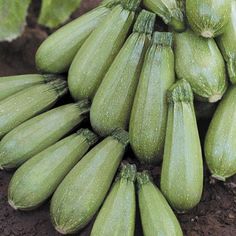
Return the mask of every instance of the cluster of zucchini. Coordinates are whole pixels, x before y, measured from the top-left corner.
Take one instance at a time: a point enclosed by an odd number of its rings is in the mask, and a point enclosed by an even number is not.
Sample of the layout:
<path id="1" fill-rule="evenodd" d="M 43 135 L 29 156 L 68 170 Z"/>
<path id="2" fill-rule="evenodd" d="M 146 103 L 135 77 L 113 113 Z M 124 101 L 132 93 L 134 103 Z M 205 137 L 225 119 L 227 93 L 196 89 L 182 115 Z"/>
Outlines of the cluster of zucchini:
<path id="1" fill-rule="evenodd" d="M 135 223 L 135 183 L 137 183 L 138 198 L 143 230 L 146 236 L 162 235 L 179 236 L 183 235 L 181 228 L 171 207 L 180 213 L 187 212 L 198 204 L 201 198 L 203 189 L 203 159 L 195 112 L 194 98 L 204 108 L 197 111 L 204 117 L 206 109 L 212 111 L 212 107 L 218 101 L 222 99 L 214 114 L 206 137 L 204 150 L 207 164 L 214 178 L 224 181 L 236 172 L 236 90 L 236 0 L 230 0 L 144 0 L 142 5 L 153 12 L 140 9 L 141 0 L 104 0 L 98 7 L 61 28 L 46 39 L 39 48 L 36 55 L 36 65 L 43 75 L 25 75 L 5 77 L 0 77 L 0 169 L 17 169 L 10 183 L 8 197 L 9 203 L 14 209 L 25 210 L 35 209 L 51 196 L 51 217 L 56 230 L 63 234 L 75 233 L 88 224 L 101 207 L 90 234 L 95 236 L 126 235 L 134 235 Z M 110 191 L 111 185 L 129 144 L 140 163 L 147 165 L 158 165 L 162 160 L 162 169 L 160 183 L 161 191 L 156 187 L 147 171 L 137 173 L 136 166 L 126 163 L 121 165 L 121 169 Z M 168 25 L 171 32 L 154 32 L 156 13 Z M 69 91 L 75 102 L 58 106 L 51 109 L 61 97 L 65 96 Z M 78 127 L 89 116 L 92 130 Z M 65 77 L 60 74 L 68 72 L 68 85 Z M 103 139 L 95 146 L 99 139 Z"/>

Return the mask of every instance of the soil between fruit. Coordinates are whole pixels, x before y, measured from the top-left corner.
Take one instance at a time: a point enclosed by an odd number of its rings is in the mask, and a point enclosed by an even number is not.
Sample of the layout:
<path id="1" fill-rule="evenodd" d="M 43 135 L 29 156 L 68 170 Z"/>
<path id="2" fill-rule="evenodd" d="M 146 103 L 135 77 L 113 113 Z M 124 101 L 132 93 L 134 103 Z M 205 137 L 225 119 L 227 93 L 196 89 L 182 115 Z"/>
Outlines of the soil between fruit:
<path id="1" fill-rule="evenodd" d="M 226 183 L 214 182 L 209 178 L 210 174 L 205 167 L 205 183 L 203 196 L 200 204 L 190 212 L 186 214 L 178 216 L 182 227 L 186 236 L 236 236 L 236 176 L 228 179 Z M 40 44 L 47 36 L 51 32 L 47 29 L 39 26 L 36 23 L 40 5 L 40 0 L 34 0 L 29 12 L 28 20 L 28 26 L 25 30 L 23 36 L 15 40 L 11 43 L 0 43 L 0 76 L 28 73 L 32 73 L 36 72 L 34 61 L 34 56 L 37 49 Z M 31 212 L 21 212 L 13 210 L 7 202 L 7 188 L 13 172 L 0 171 L 0 236 L 56 236 L 60 234 L 55 231 L 50 221 L 49 210 L 49 201 L 36 210 Z M 100 0 L 84 0 L 80 9 L 73 14 L 72 18 L 76 17 L 96 6 Z M 138 164 L 140 170 L 147 168 L 152 172 L 156 184 L 159 185 L 160 167 L 145 167 Z M 201 135 L 201 139 L 204 140 L 205 133 L 209 124 L 209 120 L 199 120 L 199 130 Z M 142 236 L 142 231 L 139 217 L 137 211 L 136 231 L 135 236 Z M 84 236 L 88 236 L 93 223 L 92 221 L 79 235 Z M 133 158 L 129 161 L 134 162 Z"/>

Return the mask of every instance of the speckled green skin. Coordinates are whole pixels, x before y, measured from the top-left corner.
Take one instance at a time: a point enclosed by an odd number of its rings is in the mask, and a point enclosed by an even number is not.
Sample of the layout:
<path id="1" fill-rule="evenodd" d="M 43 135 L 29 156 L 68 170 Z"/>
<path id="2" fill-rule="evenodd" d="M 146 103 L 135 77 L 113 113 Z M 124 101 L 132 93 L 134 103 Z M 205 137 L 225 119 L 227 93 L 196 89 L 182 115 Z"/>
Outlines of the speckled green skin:
<path id="1" fill-rule="evenodd" d="M 47 38 L 40 46 L 36 54 L 36 65 L 40 71 L 52 73 L 59 73 L 66 72 L 71 64 L 76 54 L 84 42 L 95 28 L 100 24 L 105 17 L 112 10 L 105 6 L 100 6 L 98 7 L 66 25 L 58 30 Z"/>
<path id="2" fill-rule="evenodd" d="M 17 93 L 10 96 L 0 102 L 0 138 L 1 138 L 13 129 L 25 121 L 49 109 L 56 103 L 59 98 L 67 92 L 67 83 L 61 79 L 52 82 L 35 85 L 28 88 L 22 90 Z"/>
<path id="3" fill-rule="evenodd" d="M 236 129 L 235 125 L 236 113 L 236 87 L 234 86 L 229 89 L 217 109 L 214 115 L 207 133 L 205 141 L 205 155 L 208 166 L 213 176 L 214 177 L 220 180 L 225 181 L 225 179 L 235 174 L 236 174 Z"/>
<path id="4" fill-rule="evenodd" d="M 130 136 L 130 144 L 136 156 L 141 162 L 151 164 L 160 162 L 163 151 L 164 142 L 166 130 L 167 111 L 166 92 L 175 81 L 174 60 L 174 55 L 170 45 L 161 45 L 156 43 L 152 43 L 147 52 L 145 58 L 134 101 L 131 116 L 129 128 Z"/>
<path id="5" fill-rule="evenodd" d="M 139 174 L 138 175 L 138 186 L 139 184 L 138 194 L 139 206 L 144 236 L 183 236 L 183 234 L 179 223 L 175 215 L 162 194 L 156 186 L 152 183 L 147 174 L 144 172 Z"/>
<path id="6" fill-rule="evenodd" d="M 75 233 L 85 226 L 93 217 L 101 205 L 109 189 L 116 171 L 123 156 L 124 155 L 125 147 L 122 143 L 110 136 L 105 139 L 91 150 L 72 170 L 66 177 L 60 185 L 54 194 L 51 203 L 51 215 L 52 221 L 55 227 L 60 233 L 65 234 Z"/>
<path id="7" fill-rule="evenodd" d="M 175 58 L 176 62 L 175 67 L 177 75 L 179 79 L 186 79 L 190 83 L 193 90 L 196 96 L 196 99 L 201 100 L 212 102 L 216 102 L 221 98 L 225 91 L 227 87 L 226 74 L 225 64 L 222 56 L 214 40 L 212 39 L 205 39 L 199 36 L 195 35 L 192 31 L 189 30 L 185 32 L 180 34 L 175 33 Z"/>
<path id="8" fill-rule="evenodd" d="M 87 132 L 91 132 L 85 130 L 78 134 L 73 134 L 51 146 L 29 160 L 16 171 L 11 180 L 8 191 L 8 201 L 14 209 L 27 210 L 34 209 L 43 203 L 56 189 L 66 175 L 83 156 L 87 152 L 89 148 L 96 140 L 96 135 L 93 134 L 88 136 Z"/>
<path id="9" fill-rule="evenodd" d="M 185 212 L 191 209 L 197 205 L 201 198 L 203 187 L 203 167 L 201 147 L 193 104 L 193 99 L 190 85 L 185 81 L 182 80 L 178 82 L 171 88 L 169 96 L 169 104 L 168 113 L 167 128 L 165 144 L 161 177 L 161 190 L 172 207 L 181 212 Z"/>
<path id="10" fill-rule="evenodd" d="M 37 116 L 25 122 L 11 131 L 1 140 L 0 145 L 0 167 L 8 169 L 12 168 L 16 168 L 35 155 L 55 143 L 84 120 L 89 109 L 88 105 L 83 105 L 82 107 L 77 104 L 69 104 L 54 109 Z"/>
<path id="11" fill-rule="evenodd" d="M 127 129 L 128 127 L 129 120 L 135 94 L 138 83 L 139 76 L 148 44 L 150 39 L 150 32 L 145 33 L 146 24 L 150 19 L 145 19 L 142 26 L 145 26 L 141 33 L 135 30 L 129 37 L 112 64 L 101 84 L 94 98 L 91 108 L 90 117 L 90 121 L 93 128 L 100 136 L 108 136 L 115 128 L 120 128 Z M 149 22 L 147 24 L 149 29 L 150 27 Z M 140 19 L 138 18 L 139 22 L 141 23 Z"/>
<path id="12" fill-rule="evenodd" d="M 136 168 L 131 165 L 126 165 L 122 170 L 119 179 L 115 183 L 111 191 L 107 197 L 97 217 L 92 229 L 91 236 L 134 236 L 135 222 L 136 203 L 135 200 L 135 188 L 134 184 L 136 172 Z"/>
<path id="13" fill-rule="evenodd" d="M 86 98 L 93 99 L 94 96 L 103 78 L 115 57 L 119 51 L 123 44 L 134 19 L 135 13 L 131 11 L 125 9 L 120 5 L 118 5 L 107 15 L 102 23 L 93 32 L 85 42 L 78 52 L 71 65 L 69 72 L 68 82 L 70 91 L 72 96 L 75 100 L 80 100 Z"/>
<path id="14" fill-rule="evenodd" d="M 181 32 L 185 30 L 184 14 L 177 2 L 180 0 L 143 0 L 143 3 L 146 8 L 152 11 L 162 18 L 165 23 L 169 25 L 175 30 L 178 32 Z"/>
<path id="15" fill-rule="evenodd" d="M 224 32 L 217 40 L 219 46 L 226 62 L 227 62 L 228 71 L 231 82 L 234 84 L 236 83 L 236 1 L 234 0 L 229 0 L 231 3 L 231 9 L 230 20 L 226 27 Z"/>
<path id="16" fill-rule="evenodd" d="M 0 77 L 0 101 L 24 89 L 34 85 L 43 83 L 45 80 L 43 76 L 38 74 L 26 74 L 28 75 L 24 75 L 10 76 Z"/>
<path id="17" fill-rule="evenodd" d="M 228 0 L 186 0 L 186 14 L 190 25 L 193 30 L 198 34 L 204 37 L 208 38 L 212 38 L 217 36 L 221 34 L 225 29 L 225 27 L 229 20 L 230 12 L 230 1 Z"/>

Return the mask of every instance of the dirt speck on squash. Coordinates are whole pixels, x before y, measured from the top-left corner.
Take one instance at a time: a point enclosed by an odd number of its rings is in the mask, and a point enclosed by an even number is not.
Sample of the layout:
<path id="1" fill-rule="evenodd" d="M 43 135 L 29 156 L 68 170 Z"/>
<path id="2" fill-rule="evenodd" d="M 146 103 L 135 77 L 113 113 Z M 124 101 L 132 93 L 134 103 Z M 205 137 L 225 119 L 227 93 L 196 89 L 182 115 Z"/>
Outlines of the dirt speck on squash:
<path id="1" fill-rule="evenodd" d="M 210 184 L 209 173 L 205 167 L 205 178 L 204 193 L 200 204 L 190 212 L 186 214 L 177 216 L 186 236 L 236 236 L 236 176 L 232 178 L 228 179 L 226 183 L 222 183 L 218 182 Z M 33 73 L 37 72 L 35 68 L 34 59 L 35 53 L 39 45 L 49 34 L 50 30 L 38 25 L 37 24 L 37 17 L 40 6 L 40 1 L 34 0 L 30 9 L 30 13 L 27 20 L 28 26 L 22 36 L 11 43 L 0 43 L 0 76 L 28 73 Z M 0 236 L 56 236 L 61 235 L 55 231 L 50 221 L 49 208 L 49 201 L 35 211 L 29 212 L 22 212 L 13 210 L 7 202 L 7 190 L 9 182 L 13 173 L 11 172 L 0 171 Z M 100 2 L 99 0 L 83 0 L 81 8 L 72 15 L 72 19 L 77 17 L 83 13 L 90 10 Z M 161 167 L 147 167 L 152 173 L 154 177 L 154 181 L 159 185 Z M 199 121 L 200 133 L 203 140 L 209 121 L 205 120 Z M 140 216 L 137 216 L 135 236 L 142 235 L 140 220 Z M 77 235 L 88 236 L 90 232 L 93 222 L 92 222 L 82 231 Z M 139 166 L 140 171 L 145 167 Z"/>

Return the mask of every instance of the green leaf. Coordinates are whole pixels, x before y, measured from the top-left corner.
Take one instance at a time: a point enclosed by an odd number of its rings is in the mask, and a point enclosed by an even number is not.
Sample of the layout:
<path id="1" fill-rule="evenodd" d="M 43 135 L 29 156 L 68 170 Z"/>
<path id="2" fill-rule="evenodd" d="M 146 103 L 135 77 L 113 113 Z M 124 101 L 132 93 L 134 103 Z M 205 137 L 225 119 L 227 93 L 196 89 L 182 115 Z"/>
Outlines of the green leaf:
<path id="1" fill-rule="evenodd" d="M 40 14 L 38 22 L 41 24 L 51 28 L 57 27 L 62 23 L 66 21 L 72 13 L 74 11 L 78 8 L 81 2 L 81 0 L 42 0 L 42 5 Z"/>
<path id="2" fill-rule="evenodd" d="M 32 0 L 0 0 L 0 41 L 11 41 L 21 35 L 24 29 L 27 12 L 28 7 L 31 1 Z"/>

